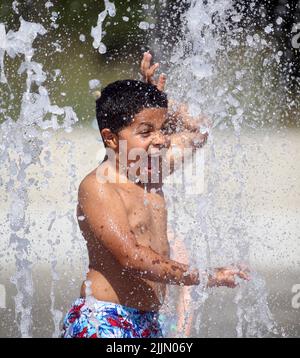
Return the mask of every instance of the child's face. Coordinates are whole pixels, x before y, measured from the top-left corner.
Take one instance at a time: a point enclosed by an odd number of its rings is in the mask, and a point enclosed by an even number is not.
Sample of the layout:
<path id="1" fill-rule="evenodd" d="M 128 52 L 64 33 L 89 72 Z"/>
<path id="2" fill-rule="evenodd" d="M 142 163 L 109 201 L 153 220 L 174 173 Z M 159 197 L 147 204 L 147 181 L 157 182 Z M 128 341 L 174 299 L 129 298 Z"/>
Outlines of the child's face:
<path id="1" fill-rule="evenodd" d="M 128 155 L 132 149 L 142 149 L 152 155 L 158 154 L 159 150 L 166 146 L 166 138 L 163 131 L 165 123 L 167 119 L 167 108 L 147 108 L 138 113 L 134 118 L 131 124 L 120 131 L 119 130 L 118 136 L 119 140 L 126 140 L 127 148 L 127 155 L 128 165 L 137 162 L 140 158 L 131 159 Z M 146 170 L 151 173 L 151 160 L 149 158 Z M 140 174 L 137 170 L 137 174 L 140 175 Z"/>

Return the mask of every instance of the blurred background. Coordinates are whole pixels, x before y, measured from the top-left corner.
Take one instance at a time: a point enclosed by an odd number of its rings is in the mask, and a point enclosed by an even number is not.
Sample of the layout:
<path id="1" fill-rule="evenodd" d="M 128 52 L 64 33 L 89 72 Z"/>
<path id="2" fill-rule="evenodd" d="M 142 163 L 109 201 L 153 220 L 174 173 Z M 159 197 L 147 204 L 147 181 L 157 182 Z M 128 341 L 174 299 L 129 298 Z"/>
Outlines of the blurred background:
<path id="1" fill-rule="evenodd" d="M 50 93 L 53 103 L 60 105 L 67 102 L 75 109 L 81 123 L 90 123 L 94 118 L 94 100 L 89 89 L 89 80 L 100 79 L 102 87 L 117 79 L 137 78 L 139 64 L 143 51 L 150 49 L 160 62 L 162 70 L 168 70 L 170 53 L 184 32 L 181 16 L 189 5 L 189 1 L 125 1 L 115 1 L 116 15 L 105 20 L 103 27 L 104 35 L 103 39 L 108 51 L 102 55 L 92 47 L 91 27 L 96 26 L 98 14 L 104 9 L 104 2 L 99 0 L 81 1 L 52 1 L 53 6 L 45 6 L 46 1 L 16 1 L 16 11 L 12 10 L 13 1 L 2 0 L 0 6 L 0 18 L 9 30 L 17 30 L 19 26 L 19 16 L 28 21 L 42 23 L 47 29 L 47 34 L 38 38 L 35 42 L 35 61 L 43 64 L 43 68 L 48 74 L 45 84 Z M 284 97 L 297 102 L 289 106 L 289 116 L 278 118 L 278 122 L 283 121 L 287 125 L 300 125 L 297 116 L 299 109 L 298 93 L 299 83 L 299 47 L 291 47 L 292 37 L 298 34 L 298 30 L 292 30 L 300 20 L 299 2 L 295 0 L 257 1 L 247 1 L 237 0 L 233 2 L 236 8 L 241 8 L 242 16 L 240 25 L 248 30 L 242 34 L 264 31 L 265 27 L 273 23 L 274 28 L 270 35 L 278 51 L 282 51 L 278 65 L 278 78 L 273 80 L 286 82 Z M 6 102 L 1 107 L 6 110 L 6 114 L 16 118 L 19 112 L 25 76 L 15 76 L 22 59 L 17 58 L 12 61 L 7 60 L 6 66 L 7 76 L 14 93 L 14 103 Z M 141 22 L 155 25 L 145 29 L 139 27 Z M 1 100 L 5 99 L 5 91 L 2 87 Z M 3 121 L 3 111 L 0 120 Z"/>
<path id="2" fill-rule="evenodd" d="M 257 294 L 266 295 L 266 301 L 276 323 L 279 336 L 300 337 L 300 308 L 293 306 L 293 287 L 300 282 L 300 116 L 299 76 L 300 64 L 300 2 L 296 0 L 252 1 L 220 1 L 224 6 L 230 3 L 239 15 L 238 21 L 225 11 L 223 15 L 224 27 L 220 26 L 217 7 L 214 1 L 155 0 L 151 1 L 114 0 L 116 15 L 106 17 L 102 27 L 104 34 L 102 41 L 108 50 L 101 54 L 92 45 L 91 28 L 97 24 L 98 14 L 105 9 L 104 1 L 12 1 L 2 0 L 0 4 L 0 21 L 9 30 L 16 31 L 20 25 L 19 18 L 42 24 L 47 30 L 46 34 L 37 38 L 34 43 L 34 60 L 42 65 L 47 77 L 43 85 L 47 88 L 52 104 L 72 107 L 78 118 L 72 132 L 53 131 L 51 139 L 40 155 L 40 164 L 28 167 L 28 177 L 34 178 L 34 185 L 28 189 L 28 205 L 26 216 L 30 229 L 24 234 L 31 244 L 26 245 L 26 272 L 33 287 L 31 335 L 38 337 L 58 336 L 62 317 L 79 292 L 79 286 L 85 275 L 87 264 L 86 250 L 77 225 L 75 213 L 78 186 L 83 177 L 101 161 L 104 151 L 95 120 L 95 101 L 92 92 L 117 79 L 138 78 L 139 64 L 144 51 L 150 49 L 164 72 L 168 74 L 167 92 L 176 97 L 176 91 L 182 99 L 192 85 L 182 68 L 196 46 L 193 36 L 205 39 L 205 16 L 198 34 L 192 26 L 193 22 L 186 14 L 198 2 L 204 9 L 210 6 L 208 13 L 212 18 L 207 31 L 216 32 L 223 46 L 213 63 L 219 74 L 206 86 L 207 76 L 201 72 L 210 70 L 201 63 L 198 86 L 203 94 L 203 110 L 218 122 L 206 151 L 206 184 L 203 195 L 211 222 L 196 216 L 202 199 L 185 197 L 166 189 L 171 201 L 176 198 L 177 208 L 170 212 L 169 226 L 186 240 L 188 247 L 195 252 L 199 261 L 216 265 L 227 263 L 245 249 L 252 267 L 262 275 L 265 285 Z M 9 177 L 0 155 L 0 283 L 5 289 L 6 297 L 1 308 L 0 337 L 20 337 L 20 315 L 15 315 L 16 278 L 24 263 L 15 259 L 15 248 L 11 243 L 9 221 L 11 200 L 8 194 Z M 259 327 L 259 321 L 267 320 L 258 308 L 252 315 L 245 309 L 253 304 L 251 294 L 243 291 L 244 302 L 239 305 L 238 292 L 222 289 L 210 292 L 199 309 L 189 335 L 203 337 L 235 337 L 240 323 L 249 313 Z M 23 58 L 5 56 L 4 63 L 8 85 L 0 83 L 0 123 L 19 117 L 22 96 L 25 89 L 26 75 L 17 73 Z M 239 121 L 238 129 L 232 117 L 236 115 L 236 99 L 243 110 L 243 121 Z M 178 297 L 178 290 L 172 286 L 170 302 Z M 224 103 L 227 111 L 217 109 L 214 101 Z M 210 228 L 202 235 L 197 233 L 203 229 L 204 221 Z M 172 317 L 176 316 L 175 306 L 169 310 Z M 209 234 L 211 242 L 207 246 L 205 234 Z M 231 31 L 235 34 L 230 39 L 225 35 Z M 204 47 L 209 48 L 210 44 L 203 41 Z M 185 55 L 178 55 L 183 47 Z M 173 334 L 170 324 L 166 329 Z M 215 198 L 211 203 L 209 193 Z"/>

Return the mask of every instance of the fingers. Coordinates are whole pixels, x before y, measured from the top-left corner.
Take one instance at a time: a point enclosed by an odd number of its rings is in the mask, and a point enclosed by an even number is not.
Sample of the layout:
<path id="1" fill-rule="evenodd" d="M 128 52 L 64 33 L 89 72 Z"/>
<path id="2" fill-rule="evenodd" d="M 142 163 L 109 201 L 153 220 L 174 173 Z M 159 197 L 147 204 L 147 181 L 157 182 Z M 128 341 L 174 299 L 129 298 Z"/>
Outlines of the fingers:
<path id="1" fill-rule="evenodd" d="M 225 285 L 230 288 L 234 288 L 240 285 L 239 284 L 239 283 L 235 281 L 235 278 L 236 276 L 246 281 L 248 281 L 250 280 L 250 276 L 244 271 L 237 268 L 225 268 L 224 270 L 224 274 L 225 278 L 224 281 L 226 282 Z"/>
<path id="2" fill-rule="evenodd" d="M 214 285 L 217 286 L 225 286 L 229 288 L 234 288 L 240 285 L 238 281 L 236 281 L 236 276 L 244 280 L 248 281 L 251 279 L 247 271 L 245 270 L 241 270 L 240 268 L 232 267 L 225 267 L 221 268 L 217 268 L 216 271 L 216 280 L 217 284 Z"/>
<path id="3" fill-rule="evenodd" d="M 242 279 L 249 281 L 250 279 L 250 274 L 249 276 L 250 271 L 249 267 L 245 264 L 243 263 L 241 263 L 236 265 L 237 268 L 235 269 L 236 273 L 235 274 Z"/>
<path id="4" fill-rule="evenodd" d="M 142 61 L 141 62 L 140 70 L 142 75 L 143 75 L 144 79 L 146 79 L 147 72 L 150 67 L 150 63 L 151 63 L 152 56 L 149 51 L 145 52 L 144 52 Z"/>
<path id="5" fill-rule="evenodd" d="M 150 84 L 155 84 L 154 79 L 153 81 L 153 77 L 155 73 L 155 72 L 158 68 L 159 67 L 159 63 L 157 63 L 155 64 L 149 68 L 146 72 L 146 78 L 147 82 L 152 83 Z"/>
<path id="6" fill-rule="evenodd" d="M 143 58 L 141 62 L 140 70 L 146 82 L 152 83 L 153 79 L 152 78 L 156 70 L 159 66 L 159 64 L 157 63 L 151 66 L 150 67 L 151 63 L 152 56 L 149 51 L 148 51 L 144 53 Z"/>
<path id="7" fill-rule="evenodd" d="M 161 91 L 163 91 L 165 87 L 166 81 L 167 78 L 165 74 L 160 74 L 157 84 L 157 88 Z"/>
<path id="8" fill-rule="evenodd" d="M 247 281 L 251 280 L 250 279 L 250 276 L 246 273 L 243 271 L 239 271 L 239 273 L 237 275 L 241 278 Z"/>
<path id="9" fill-rule="evenodd" d="M 234 277 L 236 276 L 244 280 L 248 281 L 250 280 L 250 276 L 246 272 L 239 269 L 231 269 L 230 272 L 231 270 L 230 274 Z"/>
<path id="10" fill-rule="evenodd" d="M 151 84 L 156 85 L 159 90 L 163 91 L 165 86 L 166 80 L 166 76 L 165 74 L 161 74 L 156 84 L 153 78 L 157 69 L 159 68 L 159 63 L 155 63 L 155 64 L 151 66 L 151 62 L 152 56 L 149 51 L 146 52 L 144 52 L 140 67 L 140 71 L 143 77 L 144 81 Z"/>

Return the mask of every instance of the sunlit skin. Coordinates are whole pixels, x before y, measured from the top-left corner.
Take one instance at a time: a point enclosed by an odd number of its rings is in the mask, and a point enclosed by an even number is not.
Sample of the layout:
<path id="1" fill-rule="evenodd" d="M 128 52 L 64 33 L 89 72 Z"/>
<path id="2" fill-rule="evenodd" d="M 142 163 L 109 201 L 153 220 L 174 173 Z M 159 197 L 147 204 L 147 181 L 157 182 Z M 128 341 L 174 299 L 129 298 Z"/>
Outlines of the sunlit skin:
<path id="1" fill-rule="evenodd" d="M 206 273 L 190 269 L 188 265 L 170 259 L 170 249 L 167 234 L 167 209 L 163 191 L 163 182 L 162 177 L 158 183 L 143 183 L 130 180 L 124 181 L 124 177 L 128 179 L 128 167 L 120 169 L 120 141 L 127 141 L 127 155 L 133 147 L 155 152 L 164 148 L 166 152 L 166 157 L 172 172 L 173 160 L 171 153 L 172 146 L 198 148 L 204 145 L 207 139 L 207 134 L 201 134 L 185 111 L 173 112 L 165 108 L 144 108 L 134 118 L 132 123 L 117 133 L 113 133 L 108 129 L 103 129 L 101 133 L 107 147 L 115 153 L 117 166 L 109 159 L 103 162 L 83 179 L 79 188 L 78 197 L 77 216 L 83 216 L 85 220 L 79 220 L 80 229 L 87 243 L 90 263 L 87 279 L 91 281 L 92 294 L 97 300 L 112 302 L 144 310 L 159 310 L 164 301 L 167 284 L 186 285 L 184 286 L 198 285 Z M 219 286 L 236 287 L 235 276 L 249 280 L 248 271 L 235 267 L 215 269 L 214 274 L 206 276 L 208 287 Z M 152 79 L 159 65 L 150 66 L 151 56 L 148 51 L 144 55 L 141 65 L 141 70 L 145 81 L 156 85 L 160 90 L 164 89 L 166 79 L 165 75 L 160 75 L 157 83 Z M 99 171 L 104 165 L 114 172 L 116 179 L 114 183 L 99 182 Z M 170 129 L 180 123 L 181 129 L 179 133 L 173 133 Z M 147 165 L 144 169 L 150 174 L 154 169 Z M 81 296 L 85 296 L 85 283 L 81 288 Z M 137 159 L 129 161 L 128 165 L 134 163 Z"/>
<path id="2" fill-rule="evenodd" d="M 145 175 L 145 183 L 150 183 L 146 186 L 149 190 L 152 188 L 157 188 L 162 186 L 162 177 L 159 175 L 159 181 L 155 180 L 157 185 L 150 184 L 151 178 L 151 171 L 154 169 L 161 171 L 162 157 L 160 154 L 163 149 L 167 150 L 169 146 L 169 142 L 165 132 L 168 120 L 168 110 L 165 108 L 147 108 L 137 114 L 131 124 L 123 129 L 116 135 L 111 133 L 109 129 L 103 129 L 102 134 L 107 145 L 115 150 L 116 165 L 113 163 L 106 163 L 106 165 L 111 165 L 118 170 L 119 176 L 124 176 L 128 177 L 128 171 L 131 165 L 135 163 L 138 163 L 141 158 L 140 155 L 136 156 L 133 151 L 134 149 L 143 150 L 146 155 L 144 162 L 141 162 L 142 171 L 138 165 L 137 170 L 131 170 L 136 173 L 136 177 L 140 176 L 144 171 Z M 122 149 L 119 145 L 120 141 L 126 141 L 126 155 L 127 161 L 125 162 L 126 166 L 121 162 L 119 154 Z M 130 158 L 129 152 L 133 153 L 132 158 Z M 154 159 L 158 154 L 159 158 Z M 156 162 L 159 166 L 155 167 Z"/>

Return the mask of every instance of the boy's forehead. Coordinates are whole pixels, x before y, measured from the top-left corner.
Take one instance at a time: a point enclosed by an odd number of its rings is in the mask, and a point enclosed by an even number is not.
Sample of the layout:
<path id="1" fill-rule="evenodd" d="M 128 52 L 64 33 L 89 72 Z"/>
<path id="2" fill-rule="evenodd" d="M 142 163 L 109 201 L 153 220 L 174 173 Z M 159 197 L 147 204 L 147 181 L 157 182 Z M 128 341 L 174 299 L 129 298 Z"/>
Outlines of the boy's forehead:
<path id="1" fill-rule="evenodd" d="M 144 109 L 134 116 L 133 123 L 131 124 L 138 125 L 144 123 L 149 123 L 154 124 L 159 122 L 163 122 L 166 118 L 167 112 L 167 108 L 148 108 Z"/>

